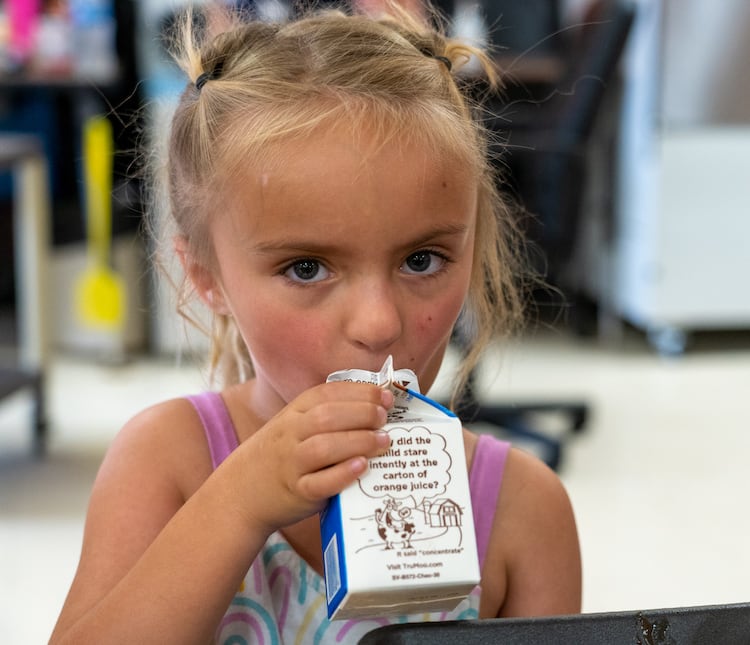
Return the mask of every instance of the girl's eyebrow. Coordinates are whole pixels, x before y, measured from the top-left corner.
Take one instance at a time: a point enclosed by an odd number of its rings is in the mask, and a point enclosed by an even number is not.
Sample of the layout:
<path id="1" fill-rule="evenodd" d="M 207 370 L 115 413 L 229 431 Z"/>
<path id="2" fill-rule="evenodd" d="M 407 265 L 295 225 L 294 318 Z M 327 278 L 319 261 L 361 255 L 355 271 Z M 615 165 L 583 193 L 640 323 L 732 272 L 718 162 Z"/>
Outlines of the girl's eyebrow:
<path id="1" fill-rule="evenodd" d="M 313 240 L 297 239 L 288 238 L 248 244 L 250 250 L 255 253 L 264 254 L 287 252 L 300 252 L 324 255 L 337 249 L 337 245 L 333 244 L 328 241 Z M 468 225 L 462 223 L 442 225 L 428 230 L 411 239 L 399 243 L 399 249 L 411 249 L 430 244 L 441 238 L 461 236 L 466 234 L 468 230 Z"/>
<path id="2" fill-rule="evenodd" d="M 336 246 L 316 240 L 305 241 L 301 239 L 293 240 L 278 240 L 256 243 L 250 243 L 247 245 L 250 251 L 260 254 L 286 253 L 293 252 L 318 254 L 323 255 L 333 250 Z"/>
<path id="3" fill-rule="evenodd" d="M 442 238 L 462 236 L 466 234 L 469 228 L 467 224 L 463 223 L 457 223 L 438 226 L 426 231 L 422 234 L 404 242 L 401 246 L 404 248 L 414 248 L 426 245 Z"/>

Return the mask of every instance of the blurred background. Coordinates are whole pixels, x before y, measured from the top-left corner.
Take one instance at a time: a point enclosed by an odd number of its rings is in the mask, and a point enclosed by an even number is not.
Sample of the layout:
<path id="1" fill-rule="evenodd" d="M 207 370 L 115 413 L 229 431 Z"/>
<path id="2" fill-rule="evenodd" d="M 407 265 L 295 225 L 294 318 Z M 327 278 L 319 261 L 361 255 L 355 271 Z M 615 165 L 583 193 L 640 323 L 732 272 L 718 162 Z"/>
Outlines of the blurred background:
<path id="1" fill-rule="evenodd" d="M 503 90 L 490 98 L 503 185 L 533 215 L 521 221 L 537 250 L 534 258 L 554 288 L 534 292 L 530 326 L 517 342 L 488 350 L 465 398 L 464 417 L 478 431 L 502 434 L 546 460 L 566 482 L 578 519 L 584 562 L 584 611 L 592 612 L 748 601 L 750 519 L 742 510 L 750 488 L 745 463 L 750 452 L 746 401 L 750 380 L 750 209 L 750 42 L 750 5 L 744 0 L 524 0 L 439 2 L 461 36 L 492 44 L 506 81 Z M 103 454 L 121 424 L 146 405 L 208 387 L 201 361 L 206 342 L 179 320 L 169 288 L 149 269 L 150 244 L 143 234 L 145 202 L 137 148 L 145 141 L 157 144 L 184 81 L 164 54 L 163 35 L 182 5 L 176 0 L 6 0 L 0 3 L 0 643 L 46 642 L 75 571 L 88 495 Z M 443 398 L 463 343 L 457 337 L 433 394 Z M 264 17 L 284 15 L 290 8 L 275 0 L 258 1 L 254 8 Z M 464 75 L 481 93 L 482 83 L 470 65 Z"/>

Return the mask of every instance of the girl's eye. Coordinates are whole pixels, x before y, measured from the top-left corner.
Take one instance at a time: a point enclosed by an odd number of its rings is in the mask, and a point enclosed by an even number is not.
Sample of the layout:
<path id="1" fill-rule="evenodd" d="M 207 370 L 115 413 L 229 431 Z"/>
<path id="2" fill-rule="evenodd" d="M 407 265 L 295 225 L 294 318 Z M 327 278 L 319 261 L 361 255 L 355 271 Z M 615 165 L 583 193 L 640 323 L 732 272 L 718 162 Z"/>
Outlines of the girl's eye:
<path id="1" fill-rule="evenodd" d="M 447 260 L 444 256 L 432 251 L 419 251 L 409 256 L 405 261 L 402 267 L 403 271 L 408 274 L 419 275 L 430 275 L 434 274 L 444 267 Z"/>
<path id="2" fill-rule="evenodd" d="M 319 281 L 328 277 L 328 271 L 319 261 L 309 258 L 296 261 L 292 264 L 284 271 L 284 275 L 289 279 L 295 282 L 310 283 Z"/>

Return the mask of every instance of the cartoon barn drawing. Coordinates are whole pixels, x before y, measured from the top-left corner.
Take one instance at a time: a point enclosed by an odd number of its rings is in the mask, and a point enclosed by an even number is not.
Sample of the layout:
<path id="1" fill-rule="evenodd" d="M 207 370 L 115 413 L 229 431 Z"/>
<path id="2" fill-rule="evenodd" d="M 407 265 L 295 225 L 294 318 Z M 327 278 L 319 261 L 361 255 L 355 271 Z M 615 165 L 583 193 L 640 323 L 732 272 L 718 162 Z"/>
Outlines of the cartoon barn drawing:
<path id="1" fill-rule="evenodd" d="M 433 527 L 460 527 L 462 524 L 461 516 L 463 512 L 460 506 L 452 500 L 447 498 L 440 498 L 430 502 L 425 500 L 423 506 L 426 523 Z"/>

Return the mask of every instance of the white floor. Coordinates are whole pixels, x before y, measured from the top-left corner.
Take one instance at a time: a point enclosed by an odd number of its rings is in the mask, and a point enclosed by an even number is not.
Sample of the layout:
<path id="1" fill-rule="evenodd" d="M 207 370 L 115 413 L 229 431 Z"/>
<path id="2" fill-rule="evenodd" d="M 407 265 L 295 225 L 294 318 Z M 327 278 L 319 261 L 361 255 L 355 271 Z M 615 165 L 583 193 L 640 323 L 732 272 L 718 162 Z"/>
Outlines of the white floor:
<path id="1" fill-rule="evenodd" d="M 549 332 L 505 352 L 503 361 L 488 361 L 481 380 L 483 396 L 501 401 L 580 398 L 590 403 L 592 412 L 585 431 L 568 440 L 560 473 L 568 487 L 577 515 L 584 559 L 584 609 L 588 612 L 741 602 L 750 601 L 750 556 L 747 549 L 750 521 L 748 512 L 750 439 L 748 396 L 750 389 L 750 336 L 721 334 L 704 338 L 679 359 L 657 357 L 636 333 L 628 336 L 624 344 L 614 347 Z M 88 493 L 102 455 L 116 430 L 132 414 L 148 403 L 204 387 L 203 378 L 194 366 L 179 367 L 167 360 L 134 361 L 124 366 L 108 366 L 69 357 L 56 358 L 50 376 L 51 439 L 48 457 L 40 461 L 29 456 L 29 401 L 23 394 L 0 403 L 0 644 L 46 643 L 75 569 Z"/>

